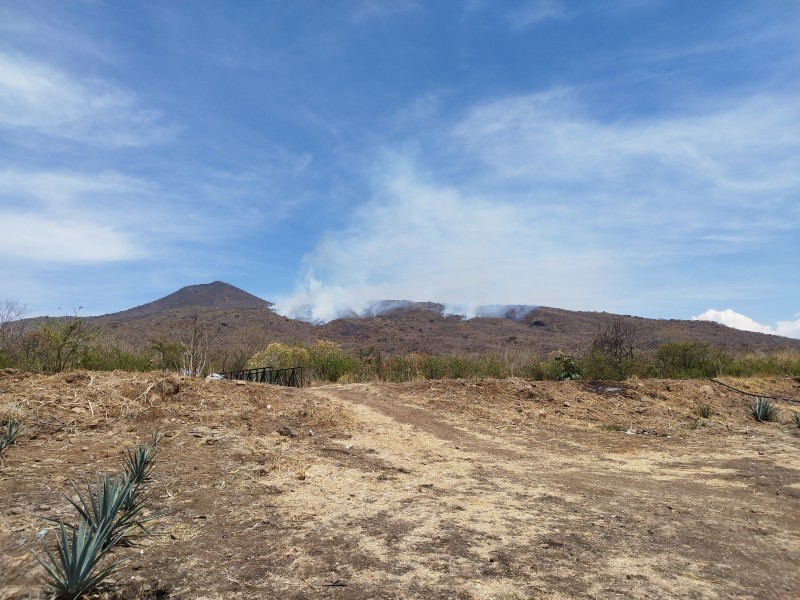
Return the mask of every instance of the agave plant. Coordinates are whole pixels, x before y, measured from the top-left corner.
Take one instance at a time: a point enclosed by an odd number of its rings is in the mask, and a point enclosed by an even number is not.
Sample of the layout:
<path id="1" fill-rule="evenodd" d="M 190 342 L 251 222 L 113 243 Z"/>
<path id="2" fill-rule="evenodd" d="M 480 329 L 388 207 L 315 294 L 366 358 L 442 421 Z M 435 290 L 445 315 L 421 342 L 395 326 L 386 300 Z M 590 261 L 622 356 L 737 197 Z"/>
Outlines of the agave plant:
<path id="1" fill-rule="evenodd" d="M 83 521 L 76 527 L 67 527 L 61 521 L 57 533 L 57 546 L 55 551 L 43 544 L 46 558 L 34 553 L 37 560 L 45 570 L 45 584 L 53 593 L 52 598 L 61 598 L 67 600 L 74 600 L 93 588 L 117 569 L 126 558 L 109 565 L 99 568 L 99 564 L 112 548 L 105 544 L 105 533 L 95 529 Z"/>
<path id="2" fill-rule="evenodd" d="M 794 416 L 794 421 L 798 428 L 800 428 L 800 413 L 795 413 Z"/>
<path id="3" fill-rule="evenodd" d="M 710 417 L 711 409 L 710 411 L 710 406 L 707 404 L 701 404 L 698 408 L 698 412 L 700 416 L 701 417 L 707 419 Z"/>
<path id="4" fill-rule="evenodd" d="M 777 419 L 778 413 L 777 409 L 769 399 L 763 398 L 757 398 L 750 406 L 750 413 L 757 422 L 774 421 Z"/>
<path id="5" fill-rule="evenodd" d="M 154 434 L 150 443 L 139 444 L 134 450 L 128 450 L 126 458 L 125 471 L 133 483 L 134 487 L 137 487 L 147 479 L 148 479 L 154 467 L 158 448 L 158 443 L 162 437 L 158 434 Z"/>
<path id="6" fill-rule="evenodd" d="M 19 427 L 12 417 L 9 417 L 9 419 L 5 426 L 5 434 L 0 434 L 0 458 L 2 457 L 2 453 L 6 447 L 10 446 L 14 443 L 19 431 Z"/>
<path id="7" fill-rule="evenodd" d="M 81 490 L 74 481 L 69 483 L 75 493 L 77 500 L 65 494 L 68 500 L 78 512 L 81 520 L 92 532 L 101 538 L 101 542 L 104 547 L 114 546 L 124 538 L 129 537 L 134 529 L 140 529 L 146 533 L 150 532 L 143 526 L 148 519 L 142 516 L 144 502 L 132 500 L 133 485 L 130 478 L 124 474 L 111 477 L 106 473 L 101 480 L 99 472 L 94 485 L 86 478 L 85 483 L 86 491 Z M 45 517 L 49 522 L 60 522 L 56 519 Z"/>

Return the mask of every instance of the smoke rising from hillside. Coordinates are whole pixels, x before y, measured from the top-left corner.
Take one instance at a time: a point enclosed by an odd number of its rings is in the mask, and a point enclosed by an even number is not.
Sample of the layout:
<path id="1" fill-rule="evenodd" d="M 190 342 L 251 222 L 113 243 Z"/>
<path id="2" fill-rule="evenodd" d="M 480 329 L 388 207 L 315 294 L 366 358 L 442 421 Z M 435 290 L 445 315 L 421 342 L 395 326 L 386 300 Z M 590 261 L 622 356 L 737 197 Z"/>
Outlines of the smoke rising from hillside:
<path id="1" fill-rule="evenodd" d="M 452 188 L 430 185 L 406 167 L 382 183 L 375 199 L 356 211 L 351 228 L 321 240 L 305 260 L 305 277 L 292 297 L 277 301 L 276 310 L 281 314 L 314 322 L 326 322 L 342 316 L 367 315 L 376 310 L 375 301 L 394 297 L 417 302 L 437 302 L 445 305 L 444 313 L 466 317 L 504 315 L 510 305 L 544 304 L 569 308 L 583 286 L 593 286 L 598 290 L 613 268 L 606 253 L 562 232 L 556 233 L 544 211 L 537 211 L 534 207 L 467 196 Z M 556 254 L 551 248 L 564 244 L 564 249 Z"/>
<path id="2" fill-rule="evenodd" d="M 372 198 L 349 215 L 349 226 L 328 233 L 305 258 L 302 278 L 293 295 L 278 302 L 279 313 L 323 322 L 344 314 L 368 312 L 375 300 L 394 298 L 452 304 L 454 314 L 475 315 L 474 307 L 518 303 L 574 309 L 658 314 L 663 307 L 675 307 L 676 297 L 713 302 L 722 296 L 712 277 L 696 269 L 711 257 L 727 256 L 733 247 L 743 256 L 763 252 L 763 240 L 777 233 L 792 235 L 786 224 L 798 222 L 797 174 L 789 157 L 798 157 L 796 98 L 760 95 L 735 104 L 695 106 L 688 116 L 670 112 L 633 119 L 603 120 L 597 117 L 574 90 L 555 89 L 542 93 L 510 97 L 472 106 L 446 127 L 420 131 L 414 138 L 413 158 L 405 148 L 375 160 Z M 764 272 L 752 258 L 743 274 L 757 288 Z M 791 268 L 786 256 L 774 256 L 784 269 Z M 682 309 L 696 310 L 688 299 Z"/>

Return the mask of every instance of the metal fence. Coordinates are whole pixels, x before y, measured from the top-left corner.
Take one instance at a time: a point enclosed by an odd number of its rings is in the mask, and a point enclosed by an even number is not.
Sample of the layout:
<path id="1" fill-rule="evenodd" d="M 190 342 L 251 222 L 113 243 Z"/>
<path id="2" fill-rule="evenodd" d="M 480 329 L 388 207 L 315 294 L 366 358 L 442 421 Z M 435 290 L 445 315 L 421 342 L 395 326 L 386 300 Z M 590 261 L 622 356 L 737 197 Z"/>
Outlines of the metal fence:
<path id="1" fill-rule="evenodd" d="M 220 374 L 227 379 L 252 381 L 256 382 L 293 387 L 303 387 L 303 368 L 299 367 L 276 369 L 270 366 L 266 367 L 222 373 Z"/>

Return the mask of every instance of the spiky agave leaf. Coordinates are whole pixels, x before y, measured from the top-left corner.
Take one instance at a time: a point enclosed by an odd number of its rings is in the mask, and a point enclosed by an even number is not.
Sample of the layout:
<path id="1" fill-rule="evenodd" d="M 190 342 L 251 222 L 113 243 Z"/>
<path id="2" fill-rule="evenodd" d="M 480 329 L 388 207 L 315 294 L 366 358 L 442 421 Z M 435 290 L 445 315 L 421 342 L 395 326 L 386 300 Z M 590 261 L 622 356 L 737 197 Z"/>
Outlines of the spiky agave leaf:
<path id="1" fill-rule="evenodd" d="M 777 419 L 777 410 L 771 401 L 765 398 L 757 398 L 750 406 L 750 412 L 754 419 L 758 422 L 773 421 Z"/>
<path id="2" fill-rule="evenodd" d="M 35 557 L 45 570 L 45 584 L 53 593 L 52 598 L 62 598 L 66 600 L 74 600 L 95 587 L 118 568 L 119 564 L 128 558 L 124 558 L 114 563 L 98 569 L 100 563 L 110 550 L 110 546 L 104 544 L 105 532 L 93 529 L 82 520 L 77 527 L 66 527 L 62 521 L 56 535 L 57 545 L 55 553 L 43 542 L 46 558 L 34 552 Z"/>
<path id="3" fill-rule="evenodd" d="M 147 444 L 140 444 L 133 450 L 127 450 L 126 454 L 125 471 L 132 481 L 134 486 L 138 486 L 148 479 L 154 468 L 157 451 L 156 446 L 152 446 Z"/>
<path id="4" fill-rule="evenodd" d="M 77 497 L 77 500 L 65 494 L 68 500 L 78 512 L 82 520 L 93 530 L 103 532 L 105 545 L 112 546 L 128 535 L 133 528 L 140 528 L 146 532 L 143 523 L 147 520 L 142 517 L 143 502 L 131 503 L 132 481 L 125 475 L 116 475 L 112 478 L 106 473 L 101 480 L 99 472 L 97 473 L 95 486 L 86 478 L 86 492 L 81 491 L 74 482 L 69 482 Z"/>
<path id="5" fill-rule="evenodd" d="M 5 426 L 6 431 L 4 435 L 0 435 L 0 454 L 7 447 L 13 444 L 19 432 L 19 428 L 13 417 L 10 417 Z"/>

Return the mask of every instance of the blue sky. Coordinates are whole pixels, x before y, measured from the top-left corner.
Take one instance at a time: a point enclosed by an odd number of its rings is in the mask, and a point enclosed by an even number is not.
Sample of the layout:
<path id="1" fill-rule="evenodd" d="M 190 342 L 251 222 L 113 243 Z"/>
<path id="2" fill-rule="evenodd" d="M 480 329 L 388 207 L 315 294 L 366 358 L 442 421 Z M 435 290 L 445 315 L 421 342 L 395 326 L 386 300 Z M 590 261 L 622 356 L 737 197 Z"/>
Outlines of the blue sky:
<path id="1" fill-rule="evenodd" d="M 141 2 L 60 1 L 0 3 L 0 296 L 27 304 L 32 314 L 108 313 L 155 299 L 186 285 L 224 280 L 271 301 L 288 314 L 307 304 L 317 319 L 332 318 L 344 308 L 364 309 L 376 299 L 426 300 L 463 304 L 533 304 L 662 318 L 709 317 L 732 325 L 800 337 L 800 2 L 699 2 L 657 0 L 409 1 Z"/>

